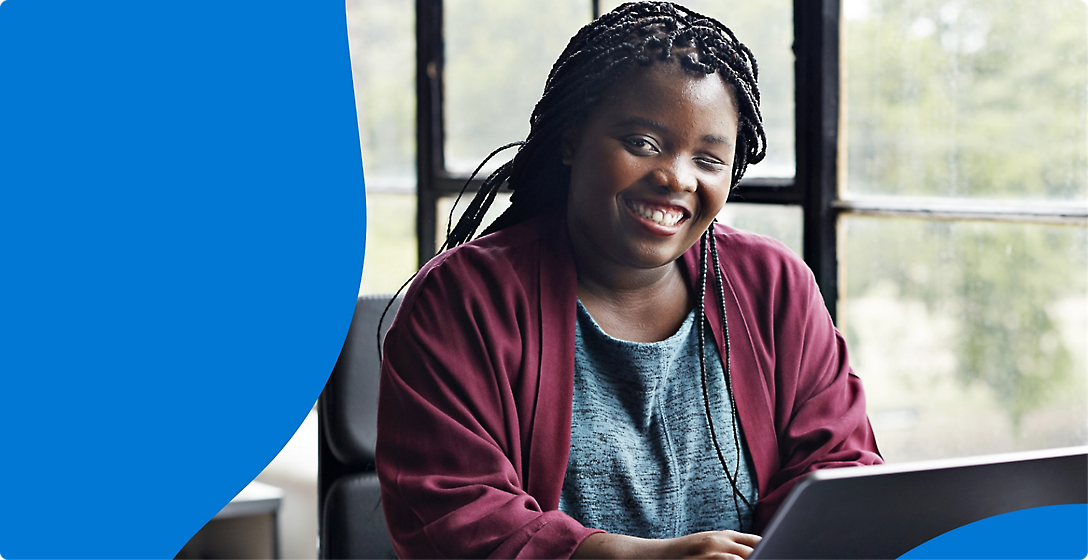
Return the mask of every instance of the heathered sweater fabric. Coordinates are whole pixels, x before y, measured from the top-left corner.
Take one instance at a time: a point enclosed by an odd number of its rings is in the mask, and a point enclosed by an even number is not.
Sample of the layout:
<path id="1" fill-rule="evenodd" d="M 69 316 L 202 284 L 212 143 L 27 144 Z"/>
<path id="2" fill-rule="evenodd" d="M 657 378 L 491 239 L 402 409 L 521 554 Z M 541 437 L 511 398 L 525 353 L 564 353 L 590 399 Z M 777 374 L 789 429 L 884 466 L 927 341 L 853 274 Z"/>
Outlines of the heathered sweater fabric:
<path id="1" fill-rule="evenodd" d="M 689 315 L 675 334 L 661 342 L 641 343 L 616 339 L 605 333 L 579 301 L 576 327 L 571 449 L 558 508 L 586 526 L 644 538 L 670 538 L 702 531 L 731 529 L 746 532 L 751 529 L 752 509 L 733 497 L 733 491 L 713 447 L 703 400 L 694 310 Z M 733 422 L 720 355 L 714 343 L 706 344 L 707 383 L 716 434 L 730 472 L 737 468 L 738 488 L 751 504 L 757 502 L 750 465 L 739 430 L 740 454 L 733 440 Z"/>

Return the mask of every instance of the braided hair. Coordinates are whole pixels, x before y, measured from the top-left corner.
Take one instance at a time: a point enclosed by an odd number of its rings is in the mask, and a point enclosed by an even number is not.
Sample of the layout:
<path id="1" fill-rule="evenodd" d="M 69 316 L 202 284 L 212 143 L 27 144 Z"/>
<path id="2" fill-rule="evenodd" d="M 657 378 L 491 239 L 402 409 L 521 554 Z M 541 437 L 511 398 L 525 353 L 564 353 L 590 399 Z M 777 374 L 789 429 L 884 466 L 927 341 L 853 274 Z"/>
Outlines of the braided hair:
<path id="1" fill-rule="evenodd" d="M 543 213 L 565 208 L 571 171 L 562 162 L 560 146 L 563 133 L 581 123 L 601 99 L 606 89 L 633 68 L 675 59 L 689 72 L 700 75 L 718 74 L 734 88 L 738 107 L 738 131 L 731 186 L 736 187 L 749 165 L 761 161 L 765 156 L 766 142 L 759 105 L 758 68 L 752 52 L 736 39 L 732 31 L 716 20 L 670 2 L 635 2 L 622 5 L 583 27 L 571 40 L 551 70 L 542 96 L 530 118 L 530 131 L 524 142 L 507 145 L 488 156 L 515 145 L 521 146 L 513 159 L 501 166 L 486 179 L 457 224 L 448 234 L 443 248 L 451 248 L 471 240 L 500 188 L 505 184 L 512 192 L 509 208 L 485 230 L 485 234 L 503 229 Z"/>
<path id="2" fill-rule="evenodd" d="M 571 169 L 563 163 L 560 149 L 562 134 L 582 123 L 614 82 L 635 68 L 676 59 L 685 70 L 695 75 L 719 74 L 725 82 L 733 87 L 738 111 L 738 128 L 730 188 L 735 188 L 749 165 L 760 162 L 766 154 L 766 140 L 759 107 L 758 66 L 750 50 L 736 39 L 732 31 L 718 21 L 671 2 L 627 2 L 580 29 L 552 67 L 544 91 L 530 118 L 531 128 L 526 140 L 502 146 L 486 157 L 466 184 L 465 189 L 487 161 L 506 148 L 519 147 L 515 157 L 489 175 L 455 226 L 448 230 L 443 250 L 471 241 L 500 188 L 505 185 L 512 191 L 511 204 L 483 233 L 492 233 L 548 212 L 565 209 Z M 712 224 L 700 239 L 700 273 L 697 318 L 703 402 L 714 448 L 733 491 L 733 500 L 739 519 L 741 515 L 738 499 L 751 509 L 751 502 L 737 487 L 741 450 L 736 403 L 733 393 L 729 363 L 729 341 L 722 276 Z M 731 470 L 721 450 L 710 409 L 705 352 L 707 317 L 705 307 L 707 281 L 711 276 L 708 260 L 712 261 L 718 307 L 724 335 L 723 363 L 737 458 Z"/>

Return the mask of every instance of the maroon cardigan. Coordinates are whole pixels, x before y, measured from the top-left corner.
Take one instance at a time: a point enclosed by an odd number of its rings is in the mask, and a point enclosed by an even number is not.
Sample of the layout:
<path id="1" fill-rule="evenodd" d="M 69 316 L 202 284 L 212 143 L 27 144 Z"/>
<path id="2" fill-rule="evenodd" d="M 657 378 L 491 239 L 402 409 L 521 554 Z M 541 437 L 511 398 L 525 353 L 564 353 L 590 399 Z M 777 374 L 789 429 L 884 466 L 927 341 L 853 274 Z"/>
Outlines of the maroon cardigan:
<path id="1" fill-rule="evenodd" d="M 557 510 L 570 445 L 576 306 L 576 271 L 563 219 L 538 218 L 482 238 L 433 258 L 413 282 L 386 338 L 379 398 L 376 460 L 385 514 L 396 552 L 400 558 L 454 558 L 483 557 L 566 558 L 593 532 Z M 832 324 L 810 270 L 791 252 L 775 240 L 717 225 L 731 346 L 731 371 L 739 418 L 753 463 L 760 498 L 755 509 L 753 531 L 761 531 L 799 478 L 815 469 L 881 463 L 866 413 L 861 383 L 848 366 L 845 343 Z M 708 281 L 706 308 L 719 349 L 724 347 L 716 295 Z M 689 279 L 697 278 L 698 246 L 680 257 Z"/>

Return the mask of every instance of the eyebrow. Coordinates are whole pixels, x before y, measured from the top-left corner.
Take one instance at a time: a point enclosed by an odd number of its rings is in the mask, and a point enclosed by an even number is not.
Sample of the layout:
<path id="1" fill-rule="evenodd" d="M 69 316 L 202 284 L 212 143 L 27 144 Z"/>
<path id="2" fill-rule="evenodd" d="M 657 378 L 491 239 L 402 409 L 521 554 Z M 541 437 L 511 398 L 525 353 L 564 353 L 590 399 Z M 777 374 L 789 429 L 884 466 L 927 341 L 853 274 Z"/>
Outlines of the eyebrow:
<path id="1" fill-rule="evenodd" d="M 703 139 L 705 142 L 719 144 L 729 147 L 734 147 L 734 142 L 725 137 L 718 135 L 710 134 L 704 136 Z"/>
<path id="2" fill-rule="evenodd" d="M 669 131 L 668 127 L 662 123 L 649 119 L 641 117 L 631 117 L 620 122 L 619 125 L 624 126 L 636 125 L 641 126 L 660 132 L 665 133 Z M 723 136 L 714 134 L 709 134 L 702 137 L 704 142 L 723 145 L 729 147 L 734 147 L 734 142 Z"/>
<path id="3" fill-rule="evenodd" d="M 659 132 L 668 132 L 668 127 L 662 123 L 641 117 L 630 117 L 618 123 L 621 126 L 629 126 L 633 125 L 646 127 Z"/>

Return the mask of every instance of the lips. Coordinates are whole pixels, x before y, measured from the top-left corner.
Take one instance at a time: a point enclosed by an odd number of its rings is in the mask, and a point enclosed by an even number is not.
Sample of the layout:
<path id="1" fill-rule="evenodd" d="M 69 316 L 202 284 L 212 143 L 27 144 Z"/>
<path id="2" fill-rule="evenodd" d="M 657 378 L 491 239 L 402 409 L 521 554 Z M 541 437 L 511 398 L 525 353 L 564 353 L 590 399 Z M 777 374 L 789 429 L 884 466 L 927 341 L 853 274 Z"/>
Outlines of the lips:
<path id="1" fill-rule="evenodd" d="M 686 213 L 684 209 L 673 206 L 667 206 L 655 205 L 643 202 L 627 200 L 627 205 L 634 214 L 663 227 L 670 227 L 674 226 L 686 218 Z"/>

